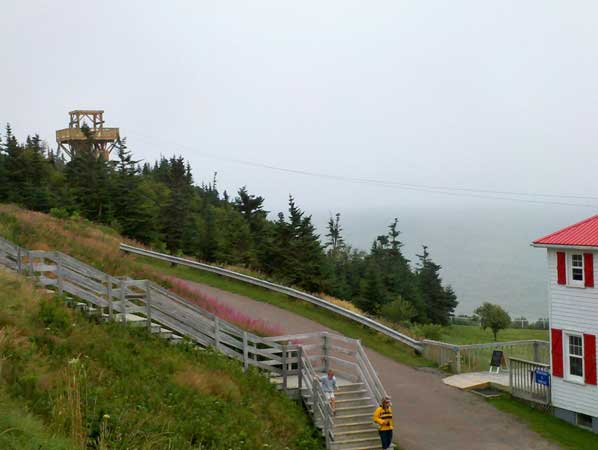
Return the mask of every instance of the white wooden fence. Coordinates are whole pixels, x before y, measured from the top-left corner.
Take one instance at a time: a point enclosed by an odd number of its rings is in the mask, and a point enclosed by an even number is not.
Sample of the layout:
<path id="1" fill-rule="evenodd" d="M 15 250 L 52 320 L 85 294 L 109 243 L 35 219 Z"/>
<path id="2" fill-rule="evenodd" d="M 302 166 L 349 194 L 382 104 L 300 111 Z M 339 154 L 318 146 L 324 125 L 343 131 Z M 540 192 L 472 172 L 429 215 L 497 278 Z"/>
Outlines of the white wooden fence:
<path id="1" fill-rule="evenodd" d="M 510 370 L 509 374 L 511 394 L 516 397 L 544 405 L 549 405 L 551 401 L 550 372 L 550 365 L 516 358 L 509 358 L 509 362 Z M 536 379 L 536 371 L 540 371 L 545 374 L 548 381 L 547 385 L 538 383 Z"/>
<path id="2" fill-rule="evenodd" d="M 264 371 L 289 395 L 302 398 L 312 415 L 315 424 L 321 428 L 328 448 L 335 448 L 334 417 L 320 383 L 313 381 L 324 371 L 331 368 L 344 379 L 363 384 L 369 394 L 367 398 L 372 410 L 386 394 L 385 390 L 359 341 L 327 332 L 275 337 L 262 337 L 246 331 L 193 304 L 151 281 L 111 276 L 60 252 L 34 251 L 22 248 L 0 237 L 0 265 L 35 278 L 43 286 L 53 289 L 58 293 L 74 297 L 76 306 L 103 319 L 144 326 L 150 331 L 175 342 L 185 339 L 203 347 L 212 347 L 232 358 L 242 361 L 245 369 L 252 365 Z"/>
<path id="3" fill-rule="evenodd" d="M 456 345 L 432 340 L 423 340 L 424 349 L 423 354 L 425 358 L 436 362 L 439 366 L 444 367 L 454 373 L 471 372 L 475 371 L 488 370 L 493 350 L 499 350 L 503 352 L 508 367 L 508 358 L 521 358 L 534 361 L 538 363 L 549 363 L 550 359 L 549 352 L 549 342 L 538 340 L 527 340 L 460 345 Z"/>

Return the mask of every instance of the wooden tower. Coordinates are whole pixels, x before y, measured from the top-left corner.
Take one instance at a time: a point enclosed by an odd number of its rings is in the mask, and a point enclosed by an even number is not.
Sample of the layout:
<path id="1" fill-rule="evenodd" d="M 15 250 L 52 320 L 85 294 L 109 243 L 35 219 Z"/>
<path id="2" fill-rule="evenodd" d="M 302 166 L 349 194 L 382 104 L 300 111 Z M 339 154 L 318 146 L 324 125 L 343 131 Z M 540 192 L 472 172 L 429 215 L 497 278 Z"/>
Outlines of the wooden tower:
<path id="1" fill-rule="evenodd" d="M 104 128 L 103 110 L 74 110 L 69 113 L 70 117 L 69 127 L 56 131 L 56 136 L 58 148 L 64 150 L 71 158 L 78 152 L 88 150 L 93 152 L 98 156 L 108 161 L 110 157 L 110 153 L 117 143 L 119 139 L 119 128 Z M 87 133 L 85 128 L 84 123 L 88 128 Z"/>

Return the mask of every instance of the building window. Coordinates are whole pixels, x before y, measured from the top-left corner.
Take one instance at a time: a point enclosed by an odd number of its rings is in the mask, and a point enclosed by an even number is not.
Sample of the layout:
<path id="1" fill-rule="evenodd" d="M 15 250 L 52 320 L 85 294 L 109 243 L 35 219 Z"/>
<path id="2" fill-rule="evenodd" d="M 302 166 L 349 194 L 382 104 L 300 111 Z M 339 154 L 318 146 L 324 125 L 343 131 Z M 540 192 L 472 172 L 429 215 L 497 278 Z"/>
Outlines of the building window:
<path id="1" fill-rule="evenodd" d="M 576 334 L 566 334 L 565 346 L 566 362 L 567 365 L 566 370 L 566 379 L 578 382 L 584 382 L 583 363 L 584 363 L 583 354 L 583 336 Z"/>
<path id="2" fill-rule="evenodd" d="M 569 284 L 576 286 L 584 286 L 584 261 L 583 254 L 570 254 L 569 263 Z"/>
<path id="3" fill-rule="evenodd" d="M 576 421 L 578 426 L 589 429 L 591 430 L 592 428 L 593 421 L 593 417 L 585 414 L 579 413 L 577 413 Z"/>

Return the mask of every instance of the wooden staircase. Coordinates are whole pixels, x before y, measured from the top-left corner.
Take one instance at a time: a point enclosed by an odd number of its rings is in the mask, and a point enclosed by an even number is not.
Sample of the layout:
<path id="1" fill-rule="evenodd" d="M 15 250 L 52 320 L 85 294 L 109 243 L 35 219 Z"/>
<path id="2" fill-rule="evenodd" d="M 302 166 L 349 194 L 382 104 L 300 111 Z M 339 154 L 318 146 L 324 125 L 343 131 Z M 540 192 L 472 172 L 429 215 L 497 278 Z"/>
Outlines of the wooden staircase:
<path id="1" fill-rule="evenodd" d="M 334 418 L 332 433 L 333 439 L 331 447 L 333 450 L 376 449 L 380 449 L 380 439 L 375 425 L 372 419 L 373 414 L 376 407 L 376 402 L 371 397 L 364 383 L 353 383 L 346 385 L 340 386 L 336 393 L 336 414 Z"/>

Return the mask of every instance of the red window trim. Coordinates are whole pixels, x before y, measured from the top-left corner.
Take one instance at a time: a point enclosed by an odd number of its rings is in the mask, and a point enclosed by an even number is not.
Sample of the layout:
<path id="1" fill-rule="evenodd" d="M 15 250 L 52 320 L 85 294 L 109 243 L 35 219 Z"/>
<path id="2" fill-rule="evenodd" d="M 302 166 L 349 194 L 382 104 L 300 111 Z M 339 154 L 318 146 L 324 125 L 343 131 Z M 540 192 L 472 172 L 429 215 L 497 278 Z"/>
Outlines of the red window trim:
<path id="1" fill-rule="evenodd" d="M 584 285 L 587 287 L 594 287 L 594 281 L 593 258 L 593 253 L 583 253 L 584 269 Z"/>
<path id="2" fill-rule="evenodd" d="M 561 329 L 556 329 L 552 328 L 551 331 L 551 341 L 552 363 L 552 375 L 556 377 L 563 377 L 563 343 L 562 339 L 563 337 L 563 333 Z"/>
<path id="3" fill-rule="evenodd" d="M 557 280 L 558 284 L 563 285 L 565 285 L 567 276 L 566 275 L 566 256 L 565 252 L 557 252 Z"/>

